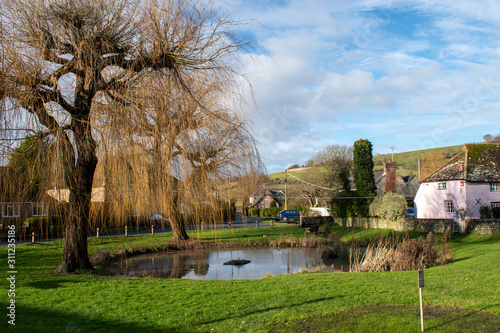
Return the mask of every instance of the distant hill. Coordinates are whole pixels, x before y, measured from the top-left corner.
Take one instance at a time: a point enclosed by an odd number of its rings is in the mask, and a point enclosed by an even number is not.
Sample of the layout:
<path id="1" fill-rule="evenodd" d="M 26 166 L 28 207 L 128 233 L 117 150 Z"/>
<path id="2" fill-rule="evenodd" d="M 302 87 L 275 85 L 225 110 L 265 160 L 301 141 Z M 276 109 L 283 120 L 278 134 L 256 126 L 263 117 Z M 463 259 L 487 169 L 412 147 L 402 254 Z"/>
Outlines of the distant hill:
<path id="1" fill-rule="evenodd" d="M 452 146 L 429 149 L 397 153 L 394 154 L 394 161 L 392 161 L 396 163 L 398 172 L 399 175 L 404 176 L 411 174 L 416 175 L 418 174 L 418 156 L 422 159 L 430 153 L 438 152 L 443 153 L 447 161 L 462 150 L 463 145 L 458 145 L 456 146 Z M 380 155 L 374 156 L 374 162 L 375 166 L 374 171 L 379 171 L 383 170 L 383 163 L 391 161 L 392 155 L 390 154 Z"/>
<path id="2" fill-rule="evenodd" d="M 448 160 L 455 155 L 460 152 L 463 146 L 461 144 L 456 146 L 452 146 L 429 149 L 397 153 L 394 154 L 394 161 L 397 166 L 397 173 L 401 176 L 412 175 L 418 175 L 418 157 L 424 159 L 429 154 L 435 152 L 441 152 L 446 158 Z M 269 180 L 269 186 L 277 189 L 284 188 L 284 181 L 285 175 L 283 171 L 272 173 L 267 176 Z M 301 167 L 297 168 L 292 168 L 287 170 L 288 174 L 294 175 L 301 179 L 301 175 L 313 172 L 315 173 L 324 171 L 322 168 L 314 167 Z M 380 155 L 374 156 L 374 172 L 381 171 L 383 170 L 383 163 L 391 161 L 392 155 L 390 154 Z M 289 177 L 288 180 L 293 180 L 293 177 Z M 293 181 L 288 183 L 291 185 Z"/>

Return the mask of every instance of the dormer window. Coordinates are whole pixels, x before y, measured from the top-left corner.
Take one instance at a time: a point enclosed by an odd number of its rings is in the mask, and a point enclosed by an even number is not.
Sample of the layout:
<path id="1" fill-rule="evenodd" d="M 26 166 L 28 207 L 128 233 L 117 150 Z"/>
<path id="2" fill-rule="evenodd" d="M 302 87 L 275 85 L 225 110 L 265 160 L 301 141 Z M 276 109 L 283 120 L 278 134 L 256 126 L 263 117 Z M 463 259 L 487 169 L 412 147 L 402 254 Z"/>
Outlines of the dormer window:
<path id="1" fill-rule="evenodd" d="M 490 183 L 490 191 L 493 192 L 500 192 L 500 183 Z"/>
<path id="2" fill-rule="evenodd" d="M 438 190 L 446 190 L 447 188 L 447 183 L 445 182 L 438 182 Z"/>

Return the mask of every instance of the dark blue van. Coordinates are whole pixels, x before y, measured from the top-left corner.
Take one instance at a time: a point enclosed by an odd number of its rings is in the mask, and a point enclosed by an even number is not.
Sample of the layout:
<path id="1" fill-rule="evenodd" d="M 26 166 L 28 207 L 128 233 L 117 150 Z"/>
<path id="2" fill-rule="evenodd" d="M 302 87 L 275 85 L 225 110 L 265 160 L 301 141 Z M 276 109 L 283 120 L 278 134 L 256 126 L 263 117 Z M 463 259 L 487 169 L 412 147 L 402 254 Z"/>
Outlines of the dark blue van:
<path id="1" fill-rule="evenodd" d="M 292 220 L 299 220 L 300 218 L 300 212 L 297 210 L 282 210 L 284 211 L 280 211 L 277 216 L 279 220 L 285 221 Z"/>

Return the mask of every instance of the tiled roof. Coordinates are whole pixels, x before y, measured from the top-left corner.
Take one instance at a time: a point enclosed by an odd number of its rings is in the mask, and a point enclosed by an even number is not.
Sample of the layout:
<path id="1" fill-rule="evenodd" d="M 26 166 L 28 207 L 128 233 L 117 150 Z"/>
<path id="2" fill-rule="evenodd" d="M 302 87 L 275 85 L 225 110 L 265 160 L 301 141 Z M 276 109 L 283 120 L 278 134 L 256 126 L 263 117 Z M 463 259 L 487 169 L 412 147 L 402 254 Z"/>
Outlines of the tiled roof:
<path id="1" fill-rule="evenodd" d="M 462 151 L 456 155 L 444 166 L 423 180 L 422 182 L 429 182 L 453 180 L 465 180 L 471 182 L 500 182 L 500 144 L 484 143 L 479 143 L 475 144 L 464 144 Z"/>

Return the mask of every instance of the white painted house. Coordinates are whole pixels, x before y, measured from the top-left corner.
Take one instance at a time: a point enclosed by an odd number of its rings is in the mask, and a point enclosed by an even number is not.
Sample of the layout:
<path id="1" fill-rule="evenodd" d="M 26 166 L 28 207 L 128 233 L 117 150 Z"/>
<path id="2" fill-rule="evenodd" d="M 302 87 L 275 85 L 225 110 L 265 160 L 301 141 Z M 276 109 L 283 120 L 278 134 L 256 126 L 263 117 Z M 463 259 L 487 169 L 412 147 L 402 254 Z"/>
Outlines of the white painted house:
<path id="1" fill-rule="evenodd" d="M 414 201 L 417 218 L 428 219 L 452 219 L 456 221 L 462 221 L 466 219 L 480 219 L 480 207 L 487 207 L 491 208 L 500 207 L 500 144 L 484 143 L 464 144 L 462 151 L 455 156 L 444 166 L 426 178 L 422 180 Z"/>

